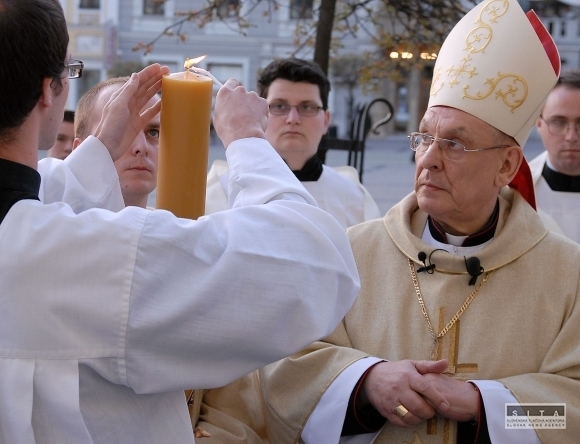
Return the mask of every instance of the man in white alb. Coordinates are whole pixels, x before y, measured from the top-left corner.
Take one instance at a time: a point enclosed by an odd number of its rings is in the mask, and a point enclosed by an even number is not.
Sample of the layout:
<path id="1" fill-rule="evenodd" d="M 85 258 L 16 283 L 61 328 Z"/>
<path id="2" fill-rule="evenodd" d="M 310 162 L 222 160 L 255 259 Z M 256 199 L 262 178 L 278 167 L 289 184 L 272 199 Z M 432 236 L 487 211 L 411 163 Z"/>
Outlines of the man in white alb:
<path id="1" fill-rule="evenodd" d="M 561 74 L 556 85 L 549 95 L 536 124 L 537 129 L 546 150 L 530 162 L 530 166 L 534 183 L 538 208 L 549 214 L 558 224 L 564 235 L 575 241 L 580 243 L 580 71 L 569 71 Z"/>
<path id="2" fill-rule="evenodd" d="M 40 176 L 36 170 L 39 150 L 53 145 L 70 88 L 69 79 L 80 76 L 82 63 L 70 58 L 68 32 L 62 8 L 57 0 L 0 0 L 0 52 L 7 57 L 0 78 L 5 91 L 0 98 L 0 395 L 0 441 L 12 443 L 194 443 L 183 391 L 189 387 L 216 387 L 297 350 L 332 331 L 358 293 L 358 277 L 347 238 L 339 224 L 319 208 L 266 141 L 267 102 L 229 80 L 217 94 L 214 124 L 225 147 L 234 186 L 229 191 L 232 210 L 194 221 L 179 219 L 168 212 L 129 207 L 116 212 L 86 208 L 112 196 L 122 196 L 113 161 L 122 156 L 148 121 L 160 111 L 159 103 L 142 109 L 158 91 L 167 68 L 154 64 L 135 74 L 111 99 L 95 132 L 75 151 L 92 157 L 96 183 L 102 183 L 101 193 L 90 196 L 67 194 L 69 187 L 63 187 L 64 202 L 40 202 Z M 75 152 L 62 161 L 81 182 L 85 180 L 86 163 L 77 171 Z M 58 175 L 58 167 L 47 172 Z"/>

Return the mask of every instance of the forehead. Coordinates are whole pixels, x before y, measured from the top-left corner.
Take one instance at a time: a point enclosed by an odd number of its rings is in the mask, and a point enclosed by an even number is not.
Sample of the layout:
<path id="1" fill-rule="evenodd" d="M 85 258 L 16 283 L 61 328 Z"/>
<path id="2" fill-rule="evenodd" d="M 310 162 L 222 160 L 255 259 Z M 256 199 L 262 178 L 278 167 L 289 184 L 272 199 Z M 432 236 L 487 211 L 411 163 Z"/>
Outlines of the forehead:
<path id="1" fill-rule="evenodd" d="M 313 101 L 317 102 L 321 101 L 320 93 L 318 85 L 306 82 L 294 82 L 284 79 L 276 79 L 269 85 L 268 92 L 266 99 L 269 101 L 275 100 L 294 101 L 302 102 L 307 101 Z"/>
<path id="2" fill-rule="evenodd" d="M 580 89 L 572 88 L 565 86 L 557 86 L 549 94 L 542 113 L 545 117 L 547 116 L 560 115 L 572 118 L 580 117 Z"/>
<path id="3" fill-rule="evenodd" d="M 113 94 L 121 88 L 125 83 L 115 83 L 107 86 L 100 91 L 93 105 L 92 112 L 92 119 L 91 117 L 92 129 L 94 130 L 100 121 L 103 110 L 105 106 Z M 161 98 L 157 94 L 151 98 L 145 106 L 144 108 L 148 108 L 156 104 Z M 158 113 L 150 122 L 159 122 L 160 117 Z"/>
<path id="4" fill-rule="evenodd" d="M 445 135 L 463 136 L 473 138 L 489 137 L 495 135 L 497 131 L 495 128 L 478 118 L 461 110 L 455 108 L 440 106 L 435 106 L 428 109 L 425 114 L 420 126 L 421 131 L 428 131 L 440 137 L 445 137 Z"/>
<path id="5" fill-rule="evenodd" d="M 113 84 L 107 86 L 100 91 L 94 101 L 91 108 L 90 113 L 90 117 L 89 132 L 93 132 L 96 128 L 100 122 L 103 110 L 106 104 L 110 98 L 112 94 L 120 88 L 123 84 Z"/>
<path id="6" fill-rule="evenodd" d="M 60 123 L 59 129 L 59 133 L 66 134 L 74 135 L 74 126 L 73 122 L 64 121 Z"/>
<path id="7" fill-rule="evenodd" d="M 149 108 L 154 105 L 161 100 L 160 96 L 156 93 L 149 101 L 146 106 L 146 108 Z M 154 123 L 158 125 L 159 125 L 160 121 L 160 113 L 159 111 L 150 121 L 150 123 Z"/>

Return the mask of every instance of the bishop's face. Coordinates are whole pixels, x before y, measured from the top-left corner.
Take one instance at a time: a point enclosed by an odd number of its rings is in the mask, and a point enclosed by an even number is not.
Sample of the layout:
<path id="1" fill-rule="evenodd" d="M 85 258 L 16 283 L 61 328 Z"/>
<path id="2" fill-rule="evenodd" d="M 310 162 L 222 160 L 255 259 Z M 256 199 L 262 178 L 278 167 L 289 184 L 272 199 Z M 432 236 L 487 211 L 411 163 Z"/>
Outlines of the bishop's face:
<path id="1" fill-rule="evenodd" d="M 441 154 L 439 144 L 435 141 L 425 153 L 416 153 L 415 189 L 419 207 L 439 222 L 448 233 L 456 235 L 467 235 L 475 233 L 485 225 L 493 211 L 502 182 L 501 171 L 503 163 L 503 152 L 506 148 L 472 152 L 462 152 L 460 157 L 455 160 L 444 159 Z M 437 106 L 428 109 L 420 125 L 419 131 L 435 137 L 448 139 L 461 143 L 468 149 L 473 149 L 498 145 L 496 136 L 499 132 L 478 118 L 454 108 Z"/>

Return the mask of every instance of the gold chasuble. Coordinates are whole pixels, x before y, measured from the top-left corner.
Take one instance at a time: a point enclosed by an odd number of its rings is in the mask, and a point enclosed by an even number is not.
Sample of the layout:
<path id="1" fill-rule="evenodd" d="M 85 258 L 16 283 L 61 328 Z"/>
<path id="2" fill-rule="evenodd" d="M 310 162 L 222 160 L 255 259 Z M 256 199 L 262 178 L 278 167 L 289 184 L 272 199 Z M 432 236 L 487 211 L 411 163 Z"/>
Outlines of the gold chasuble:
<path id="1" fill-rule="evenodd" d="M 500 194 L 500 214 L 495 236 L 477 255 L 485 272 L 470 286 L 464 257 L 441 251 L 434 252 L 430 260 L 437 265 L 433 274 L 416 271 L 423 265 L 418 259 L 419 251 L 430 253 L 435 249 L 420 239 L 428 216 L 418 208 L 414 192 L 390 210 L 384 218 L 358 225 L 348 230 L 361 279 L 361 289 L 358 299 L 335 332 L 323 342 L 317 342 L 301 353 L 273 364 L 260 371 L 270 442 L 278 444 L 299 442 L 303 427 L 326 389 L 343 370 L 362 357 L 374 356 L 388 360 L 446 358 L 449 362 L 448 374 L 461 380 L 496 380 L 503 384 L 520 403 L 566 403 L 566 429 L 536 429 L 537 434 L 542 443 L 574 443 L 580 438 L 580 246 L 561 236 L 547 231 L 537 214 L 518 193 L 506 188 Z M 457 423 L 440 417 L 408 429 L 399 428 L 387 422 L 376 439 L 375 444 L 451 444 L 456 442 Z M 505 427 L 504 404 L 491 406 L 489 401 L 485 406 L 489 429 Z"/>

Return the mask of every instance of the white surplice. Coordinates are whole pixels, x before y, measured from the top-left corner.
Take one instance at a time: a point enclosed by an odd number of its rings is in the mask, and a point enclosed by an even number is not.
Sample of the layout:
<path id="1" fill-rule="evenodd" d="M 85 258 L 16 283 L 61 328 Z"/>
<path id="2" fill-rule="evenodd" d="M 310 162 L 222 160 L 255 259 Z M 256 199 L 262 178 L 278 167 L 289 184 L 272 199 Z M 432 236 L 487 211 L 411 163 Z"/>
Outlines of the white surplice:
<path id="1" fill-rule="evenodd" d="M 79 204 L 76 209 L 64 203 L 45 204 L 32 200 L 21 200 L 12 207 L 0 226 L 0 442 L 15 444 L 49 443 L 70 444 L 192 443 L 194 439 L 182 389 L 216 387 L 298 350 L 332 332 L 353 303 L 358 290 L 358 276 L 350 247 L 341 225 L 314 205 L 314 201 L 264 139 L 245 139 L 232 143 L 227 151 L 230 173 L 229 195 L 233 209 L 194 221 L 176 218 L 168 212 L 129 207 L 117 213 L 86 208 L 107 201 L 114 210 L 116 192 L 112 173 L 109 155 L 96 137 L 88 141 L 104 166 L 93 165 L 96 171 L 109 171 L 100 191 L 90 192 L 92 185 L 51 167 L 45 171 L 43 190 L 45 203 L 61 193 Z"/>
<path id="2" fill-rule="evenodd" d="M 39 192 L 40 201 L 44 203 L 66 202 L 76 214 L 91 208 L 101 208 L 113 211 L 121 211 L 125 206 L 117 173 L 108 151 L 93 136 L 89 136 L 64 160 L 49 158 L 41 159 L 38 164 L 38 171 L 41 176 L 41 186 Z"/>
<path id="3" fill-rule="evenodd" d="M 366 188 L 360 183 L 357 170 L 349 166 L 343 166 L 332 168 L 323 164 L 323 172 L 317 181 L 306 181 L 300 182 L 316 201 L 321 208 L 333 216 L 345 228 L 370 220 L 381 217 L 379 208 Z M 206 198 L 206 214 L 211 214 L 228 208 L 227 194 L 228 178 L 228 171 L 227 164 L 221 160 L 215 160 L 208 172 Z"/>
<path id="4" fill-rule="evenodd" d="M 580 193 L 576 192 L 570 192 L 556 191 L 552 190 L 542 175 L 542 171 L 545 164 L 549 162 L 547 150 L 529 162 L 535 189 L 536 199 L 538 208 L 549 214 L 558 225 L 564 235 L 580 244 Z"/>

